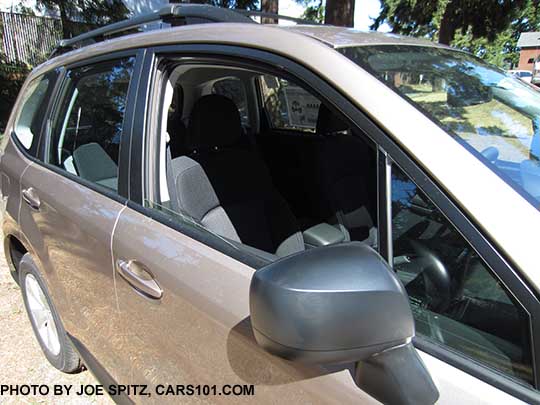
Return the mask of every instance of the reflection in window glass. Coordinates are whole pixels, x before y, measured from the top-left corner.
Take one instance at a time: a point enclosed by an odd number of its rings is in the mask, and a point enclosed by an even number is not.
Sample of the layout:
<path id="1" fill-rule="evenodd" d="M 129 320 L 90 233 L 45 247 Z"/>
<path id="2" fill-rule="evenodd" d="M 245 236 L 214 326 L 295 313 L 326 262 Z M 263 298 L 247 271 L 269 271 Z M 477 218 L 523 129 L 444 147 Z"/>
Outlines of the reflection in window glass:
<path id="1" fill-rule="evenodd" d="M 531 385 L 533 377 L 529 328 L 529 317 L 504 286 L 492 273 L 480 257 L 434 205 L 398 167 L 392 166 L 392 202 L 393 264 L 408 293 L 415 320 L 417 334 L 437 344 L 442 345 Z"/>
<path id="2" fill-rule="evenodd" d="M 315 132 L 317 121 L 319 108 L 321 103 L 317 98 L 302 88 L 284 79 L 268 75 L 263 75 L 260 80 L 264 106 L 268 115 L 272 127 L 279 129 L 291 129 L 311 132 Z"/>
<path id="3" fill-rule="evenodd" d="M 57 116 L 53 131 L 53 140 L 49 151 L 50 162 L 75 175 L 105 187 L 117 190 L 119 153 L 122 133 L 123 119 L 126 107 L 128 89 L 134 62 L 134 57 L 115 62 L 75 69 L 68 72 L 70 86 L 63 99 L 61 113 Z"/>
<path id="4" fill-rule="evenodd" d="M 240 79 L 236 78 L 228 78 L 217 81 L 213 85 L 212 90 L 212 94 L 216 94 L 224 96 L 232 100 L 238 109 L 241 119 L 241 121 L 244 126 L 249 126 L 248 103 L 244 85 Z"/>
<path id="5" fill-rule="evenodd" d="M 34 143 L 40 132 L 43 121 L 43 117 L 44 111 L 47 105 L 46 100 L 49 96 L 52 88 L 51 81 L 48 76 L 52 76 L 56 73 L 51 73 L 34 80 L 28 86 L 24 100 L 15 124 L 15 133 L 17 138 L 25 149 L 30 150 Z"/>
<path id="6" fill-rule="evenodd" d="M 524 192 L 536 202 L 535 206 L 540 207 L 540 89 L 521 80 L 464 52 L 433 47 L 386 45 L 344 48 L 340 51 L 367 70 L 411 102 L 480 158 L 496 173 L 518 190 Z"/>

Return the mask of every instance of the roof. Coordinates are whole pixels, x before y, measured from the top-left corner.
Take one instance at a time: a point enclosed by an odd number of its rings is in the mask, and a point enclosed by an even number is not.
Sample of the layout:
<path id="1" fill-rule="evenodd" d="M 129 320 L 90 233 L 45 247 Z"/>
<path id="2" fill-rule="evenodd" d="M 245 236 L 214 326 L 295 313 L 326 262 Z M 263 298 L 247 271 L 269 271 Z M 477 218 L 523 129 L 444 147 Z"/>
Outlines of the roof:
<path id="1" fill-rule="evenodd" d="M 535 47 L 540 47 L 540 32 L 527 32 L 521 34 L 519 39 L 517 45 L 520 48 Z"/>
<path id="2" fill-rule="evenodd" d="M 384 33 L 373 31 L 363 31 L 350 28 L 325 25 L 296 25 L 294 26 L 279 26 L 279 28 L 308 36 L 318 40 L 334 48 L 340 48 L 353 46 L 374 45 L 404 45 L 423 46 L 442 47 L 447 48 L 447 46 L 432 42 L 426 39 L 410 37 L 389 33 Z"/>
<path id="3" fill-rule="evenodd" d="M 189 25 L 149 31 L 126 35 L 85 46 L 55 57 L 36 68 L 33 75 L 63 64 L 72 63 L 82 57 L 90 57 L 130 48 L 154 46 L 178 43 L 204 43 L 246 45 L 256 43 L 256 47 L 271 50 L 277 49 L 275 42 L 290 41 L 297 44 L 308 42 L 314 42 L 334 49 L 352 46 L 385 45 L 404 45 L 438 47 L 447 47 L 427 40 L 397 35 L 374 32 L 366 32 L 344 27 L 313 25 L 282 26 L 278 25 L 266 25 L 247 23 L 210 23 Z M 257 41 L 251 41 L 250 38 L 257 38 Z"/>

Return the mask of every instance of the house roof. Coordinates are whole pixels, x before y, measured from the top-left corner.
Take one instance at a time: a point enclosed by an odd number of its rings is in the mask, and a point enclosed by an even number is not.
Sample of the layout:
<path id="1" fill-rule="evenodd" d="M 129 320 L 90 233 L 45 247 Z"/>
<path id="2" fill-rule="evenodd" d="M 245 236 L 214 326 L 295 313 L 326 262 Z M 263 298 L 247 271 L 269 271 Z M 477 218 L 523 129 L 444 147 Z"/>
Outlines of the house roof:
<path id="1" fill-rule="evenodd" d="M 517 46 L 521 48 L 532 47 L 540 47 L 540 32 L 527 32 L 521 34 L 519 39 L 518 42 Z"/>

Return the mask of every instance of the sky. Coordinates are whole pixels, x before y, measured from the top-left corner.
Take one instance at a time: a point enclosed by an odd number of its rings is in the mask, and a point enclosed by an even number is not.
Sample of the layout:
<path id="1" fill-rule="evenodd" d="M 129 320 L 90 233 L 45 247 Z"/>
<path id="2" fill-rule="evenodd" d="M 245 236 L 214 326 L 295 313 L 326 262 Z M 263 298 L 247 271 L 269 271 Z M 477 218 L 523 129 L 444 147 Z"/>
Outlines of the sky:
<path id="1" fill-rule="evenodd" d="M 372 18 L 376 18 L 379 14 L 380 10 L 380 0 L 356 0 L 355 7 L 355 13 L 354 28 L 361 30 L 369 30 L 369 28 L 372 23 Z M 304 10 L 302 6 L 295 2 L 295 0 L 279 0 L 279 14 L 295 17 L 300 17 Z M 378 30 L 384 31 L 388 31 L 389 27 L 385 25 Z"/>
<path id="2" fill-rule="evenodd" d="M 380 9 L 380 4 L 379 0 L 356 0 L 355 9 L 355 28 L 361 30 L 368 30 L 372 23 L 372 19 L 378 16 Z M 140 12 L 147 12 L 160 7 L 158 5 L 169 2 L 167 0 L 124 0 L 130 9 Z M 295 0 L 279 0 L 279 14 L 295 17 L 300 17 L 303 12 L 303 7 L 298 4 Z M 12 5 L 17 5 L 21 0 L 0 0 L 0 10 L 9 11 Z M 35 0 L 26 0 L 26 5 L 31 6 L 35 4 Z M 384 31 L 388 31 L 388 26 L 382 26 L 379 30 Z"/>

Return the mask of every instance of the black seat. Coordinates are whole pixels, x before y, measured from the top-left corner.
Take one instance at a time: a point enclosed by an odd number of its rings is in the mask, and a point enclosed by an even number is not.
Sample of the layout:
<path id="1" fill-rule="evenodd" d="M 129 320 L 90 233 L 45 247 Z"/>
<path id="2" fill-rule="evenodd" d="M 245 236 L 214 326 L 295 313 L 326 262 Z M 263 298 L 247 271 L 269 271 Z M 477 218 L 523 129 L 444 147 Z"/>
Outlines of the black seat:
<path id="1" fill-rule="evenodd" d="M 303 238 L 296 220 L 287 203 L 274 187 L 268 170 L 261 158 L 249 145 L 242 142 L 242 130 L 239 112 L 233 101 L 221 95 L 208 95 L 199 99 L 192 110 L 186 138 L 186 147 L 191 158 L 199 163 L 208 177 L 220 203 L 234 227 L 242 243 L 279 256 L 284 256 L 304 249 Z M 180 196 L 184 190 L 177 190 Z"/>
<path id="2" fill-rule="evenodd" d="M 351 134 L 349 126 L 322 103 L 319 109 L 316 131 L 324 140 L 318 144 L 314 154 L 319 194 L 322 200 L 320 205 L 326 211 L 323 215 L 331 221 L 335 221 L 348 236 L 350 240 L 366 241 L 373 245 L 376 243 L 373 216 L 373 205 L 369 199 L 374 196 L 369 183 L 370 177 L 375 178 L 372 157 L 373 152 L 365 142 Z"/>

